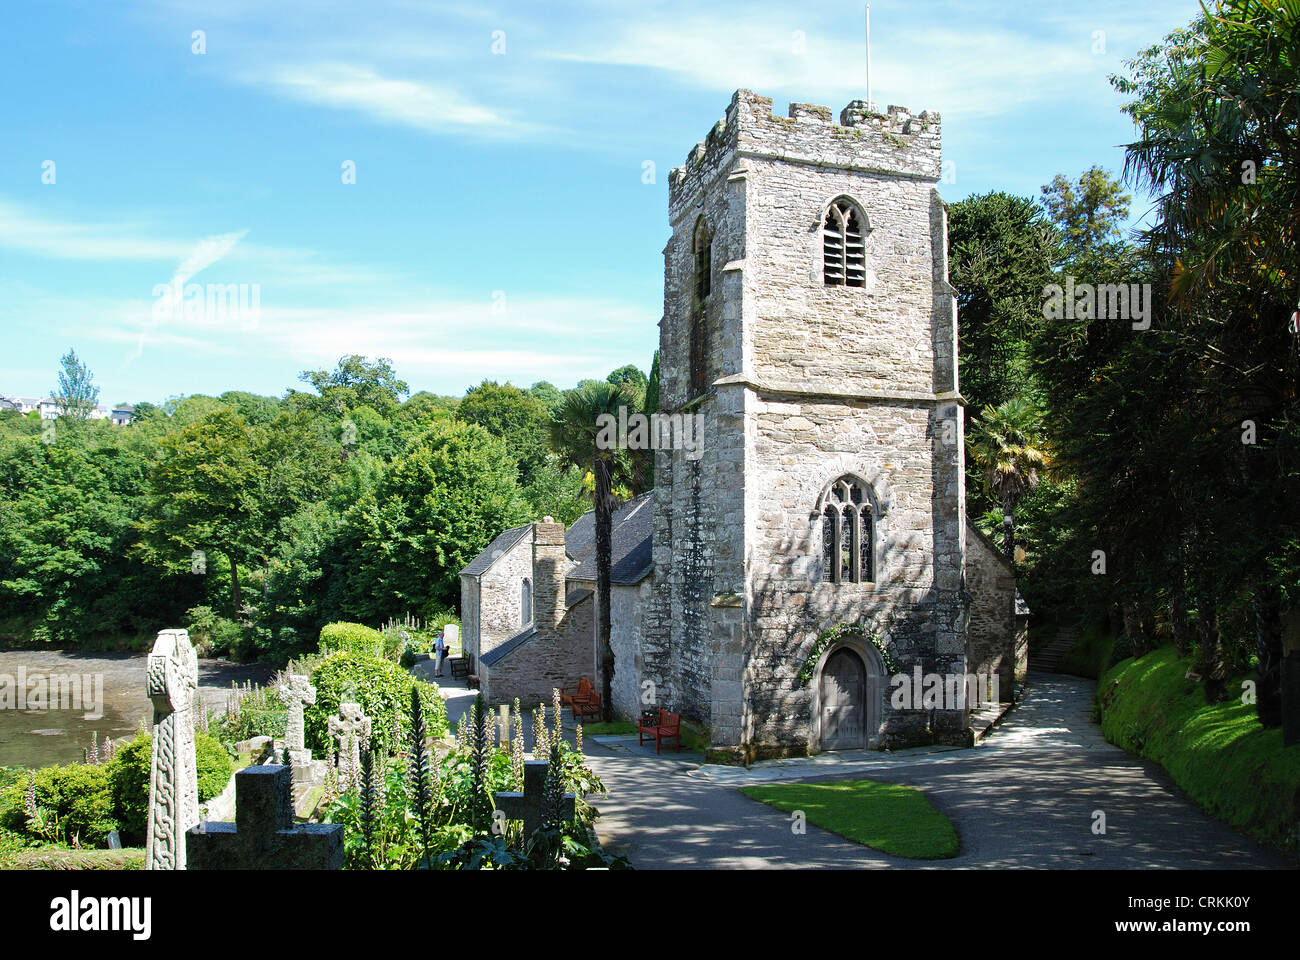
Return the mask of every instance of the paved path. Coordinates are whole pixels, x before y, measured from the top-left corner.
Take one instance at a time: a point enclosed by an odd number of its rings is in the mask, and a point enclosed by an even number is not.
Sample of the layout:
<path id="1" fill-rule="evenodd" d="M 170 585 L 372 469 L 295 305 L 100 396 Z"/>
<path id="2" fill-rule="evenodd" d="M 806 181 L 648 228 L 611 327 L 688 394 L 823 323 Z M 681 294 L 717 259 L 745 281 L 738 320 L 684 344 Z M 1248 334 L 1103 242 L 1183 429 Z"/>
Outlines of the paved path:
<path id="1" fill-rule="evenodd" d="M 1051 674 L 1034 678 L 1024 701 L 978 746 L 972 749 L 903 751 L 891 755 L 863 753 L 757 765 L 749 770 L 702 765 L 700 756 L 664 754 L 624 741 L 587 742 L 590 762 L 610 790 L 610 797 L 595 801 L 602 814 L 597 826 L 604 843 L 642 868 L 885 867 L 1007 867 L 1105 869 L 1285 867 L 1290 865 L 1198 810 L 1158 769 L 1105 742 L 1091 716 L 1092 681 Z M 927 862 L 892 857 L 845 840 L 811 825 L 801 837 L 791 833 L 789 816 L 739 793 L 740 784 L 785 779 L 840 779 L 867 776 L 920 787 L 954 822 L 963 845 L 956 859 Z M 1092 834 L 1093 811 L 1106 813 L 1106 835 Z"/>

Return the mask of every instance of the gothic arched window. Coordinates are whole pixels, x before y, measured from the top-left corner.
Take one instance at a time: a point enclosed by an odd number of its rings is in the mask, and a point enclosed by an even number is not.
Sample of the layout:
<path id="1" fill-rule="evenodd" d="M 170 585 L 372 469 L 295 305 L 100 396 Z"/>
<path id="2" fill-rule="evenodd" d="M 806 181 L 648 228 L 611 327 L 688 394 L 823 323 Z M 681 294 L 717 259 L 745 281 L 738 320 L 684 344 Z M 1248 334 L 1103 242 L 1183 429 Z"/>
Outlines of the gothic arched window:
<path id="1" fill-rule="evenodd" d="M 835 481 L 825 496 L 821 514 L 823 543 L 822 581 L 838 583 L 865 583 L 874 581 L 874 515 L 872 502 L 866 487 L 860 480 L 847 476 Z"/>
<path id="2" fill-rule="evenodd" d="M 520 625 L 525 626 L 533 621 L 532 585 L 530 580 L 526 578 L 522 580 L 521 591 L 521 616 Z"/>
<path id="3" fill-rule="evenodd" d="M 700 217 L 696 224 L 693 240 L 695 283 L 695 297 L 697 304 L 707 298 L 711 291 L 711 238 L 705 218 Z"/>
<path id="4" fill-rule="evenodd" d="M 694 260 L 694 286 L 690 317 L 688 368 L 689 372 L 688 399 L 702 395 L 709 386 L 708 368 L 710 349 L 707 314 L 705 303 L 711 291 L 711 237 L 706 220 L 702 216 L 697 220 L 692 240 L 692 249 Z"/>
<path id="5" fill-rule="evenodd" d="M 841 285 L 856 287 L 866 287 L 865 250 L 865 239 L 868 228 L 865 216 L 855 203 L 847 198 L 841 197 L 830 204 L 823 226 L 824 282 L 827 286 Z"/>

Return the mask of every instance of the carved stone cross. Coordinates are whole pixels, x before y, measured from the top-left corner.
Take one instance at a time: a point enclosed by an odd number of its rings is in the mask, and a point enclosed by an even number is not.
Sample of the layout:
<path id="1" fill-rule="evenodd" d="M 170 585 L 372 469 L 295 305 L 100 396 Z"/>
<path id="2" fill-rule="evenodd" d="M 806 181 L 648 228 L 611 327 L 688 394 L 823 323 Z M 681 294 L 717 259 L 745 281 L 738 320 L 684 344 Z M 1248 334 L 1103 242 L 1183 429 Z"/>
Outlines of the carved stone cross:
<path id="1" fill-rule="evenodd" d="M 153 705 L 153 715 L 150 796 L 146 843 L 146 869 L 186 869 L 185 832 L 199 822 L 193 710 L 197 687 L 197 657 L 185 630 L 160 631 L 147 661 L 147 693 Z"/>
<path id="2" fill-rule="evenodd" d="M 191 828 L 186 834 L 189 868 L 193 870 L 233 869 L 301 869 L 334 870 L 342 868 L 344 860 L 343 826 L 328 824 L 294 824 L 291 768 L 283 765 L 251 766 L 236 773 L 236 822 L 207 822 Z"/>
<path id="3" fill-rule="evenodd" d="M 363 744 L 369 745 L 372 727 L 372 720 L 363 714 L 361 705 L 357 703 L 345 702 L 339 705 L 339 715 L 328 719 L 328 733 L 338 741 L 336 756 L 339 769 L 349 777 L 359 776 L 360 764 L 360 754 Z"/>
<path id="4" fill-rule="evenodd" d="M 288 706 L 285 743 L 294 764 L 300 766 L 311 763 L 311 755 L 305 746 L 305 727 L 304 706 L 314 704 L 316 700 L 316 690 L 309 682 L 307 677 L 290 674 L 286 681 L 279 687 L 278 698 Z"/>
<path id="5" fill-rule="evenodd" d="M 500 792 L 495 794 L 496 808 L 511 820 L 522 820 L 525 841 L 543 824 L 545 796 L 545 784 L 548 766 L 548 761 L 532 760 L 524 763 L 524 792 Z M 564 793 L 561 805 L 561 820 L 568 821 L 574 820 L 576 800 L 574 793 Z"/>

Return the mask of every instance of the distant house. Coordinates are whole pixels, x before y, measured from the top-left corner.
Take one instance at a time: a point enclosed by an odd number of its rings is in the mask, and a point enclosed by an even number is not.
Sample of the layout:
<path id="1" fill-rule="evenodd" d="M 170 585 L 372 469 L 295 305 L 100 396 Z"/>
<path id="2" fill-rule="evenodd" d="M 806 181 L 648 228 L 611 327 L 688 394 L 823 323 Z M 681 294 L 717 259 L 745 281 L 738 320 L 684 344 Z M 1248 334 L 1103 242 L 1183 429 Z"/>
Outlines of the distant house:
<path id="1" fill-rule="evenodd" d="M 0 410 L 13 409 L 25 414 L 37 410 L 43 420 L 53 420 L 61 416 L 62 410 L 58 399 L 52 397 L 42 398 L 28 398 L 0 395 Z M 133 418 L 135 407 L 131 404 L 121 404 L 112 407 L 98 405 L 88 413 L 87 420 L 110 420 L 114 425 L 123 426 L 129 424 Z"/>

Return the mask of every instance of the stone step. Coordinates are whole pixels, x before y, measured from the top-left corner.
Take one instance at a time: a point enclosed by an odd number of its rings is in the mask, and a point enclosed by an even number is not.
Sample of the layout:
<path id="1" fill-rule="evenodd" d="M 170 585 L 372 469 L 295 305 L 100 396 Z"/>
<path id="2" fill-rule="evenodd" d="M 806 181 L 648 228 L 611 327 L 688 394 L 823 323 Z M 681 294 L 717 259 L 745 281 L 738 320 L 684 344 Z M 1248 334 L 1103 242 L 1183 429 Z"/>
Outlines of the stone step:
<path id="1" fill-rule="evenodd" d="M 1059 672 L 1060 665 L 1066 655 L 1078 639 L 1079 631 L 1078 626 L 1066 626 L 1059 629 L 1054 637 L 1044 645 L 1032 651 L 1029 658 L 1029 668 L 1034 671 L 1043 672 Z"/>

